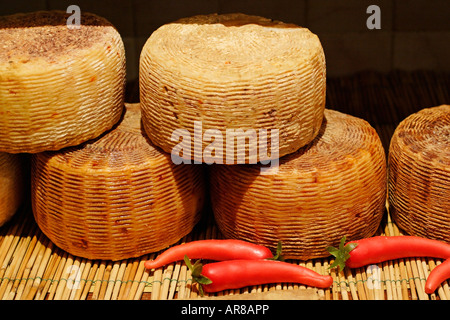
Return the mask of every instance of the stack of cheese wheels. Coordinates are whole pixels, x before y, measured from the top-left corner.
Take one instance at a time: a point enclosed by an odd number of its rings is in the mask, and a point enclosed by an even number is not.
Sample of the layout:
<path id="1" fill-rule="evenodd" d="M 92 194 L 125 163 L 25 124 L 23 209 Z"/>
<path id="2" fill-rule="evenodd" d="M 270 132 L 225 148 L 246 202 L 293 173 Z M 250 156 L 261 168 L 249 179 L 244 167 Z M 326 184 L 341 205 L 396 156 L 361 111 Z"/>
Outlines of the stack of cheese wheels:
<path id="1" fill-rule="evenodd" d="M 318 37 L 305 28 L 260 17 L 237 14 L 217 14 L 194 16 L 161 26 L 149 37 L 142 50 L 140 60 L 140 89 L 144 128 L 152 142 L 167 152 L 175 153 L 184 159 L 223 164 L 250 163 L 273 159 L 294 152 L 312 140 L 317 134 L 322 121 L 325 104 L 326 73 L 324 52 Z M 256 152 L 256 147 L 261 143 L 268 147 L 265 152 Z"/>
<path id="2" fill-rule="evenodd" d="M 24 199 L 24 176 L 24 163 L 22 155 L 11 154 L 0 152 L 0 226 L 2 226 L 12 218 L 22 204 L 22 200 Z"/>
<path id="3" fill-rule="evenodd" d="M 388 162 L 389 178 L 389 209 L 393 219 L 399 227 L 409 234 L 450 242 L 450 105 L 441 105 L 434 107 L 423 109 L 409 116 L 398 125 L 391 139 Z"/>
<path id="4" fill-rule="evenodd" d="M 170 154 L 164 153 L 152 145 L 142 133 L 140 110 L 139 104 L 126 104 L 124 117 L 117 126 L 100 137 L 78 146 L 56 151 L 50 151 L 32 155 L 32 184 L 31 193 L 34 216 L 40 228 L 55 245 L 74 255 L 92 259 L 120 260 L 157 251 L 173 244 L 191 231 L 199 219 L 205 198 L 204 191 L 203 169 L 201 166 L 173 164 Z"/>
<path id="5" fill-rule="evenodd" d="M 119 119 L 123 109 L 125 74 L 125 56 L 123 43 L 117 31 L 107 20 L 83 11 L 79 28 L 67 26 L 68 13 L 58 11 L 42 11 L 1 17 L 0 22 L 0 151 L 11 153 L 35 153 L 47 150 L 58 150 L 65 147 L 76 145 L 96 137 L 113 126 Z"/>
<path id="6" fill-rule="evenodd" d="M 271 174 L 261 174 L 262 165 L 211 166 L 210 170 L 211 196 L 212 206 L 219 229 L 226 237 L 243 239 L 275 248 L 278 241 L 282 241 L 284 257 L 304 260 L 329 256 L 326 246 L 337 245 L 344 234 L 348 240 L 367 237 L 375 234 L 384 213 L 386 197 L 386 162 L 384 149 L 377 133 L 365 120 L 332 110 L 326 108 L 324 119 L 319 134 L 311 143 L 296 152 L 279 159 L 278 171 Z"/>

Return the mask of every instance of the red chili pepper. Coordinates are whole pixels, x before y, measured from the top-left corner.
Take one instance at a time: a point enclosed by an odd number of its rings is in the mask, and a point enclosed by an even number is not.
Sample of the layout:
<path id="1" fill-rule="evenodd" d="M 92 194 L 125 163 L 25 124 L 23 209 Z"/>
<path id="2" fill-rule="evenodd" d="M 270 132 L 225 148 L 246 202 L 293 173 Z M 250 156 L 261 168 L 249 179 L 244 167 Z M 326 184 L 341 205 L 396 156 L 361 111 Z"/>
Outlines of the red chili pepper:
<path id="1" fill-rule="evenodd" d="M 447 259 L 443 262 L 435 267 L 430 273 L 426 281 L 425 290 L 426 294 L 431 294 L 436 291 L 436 290 L 441 283 L 450 278 L 450 258 L 448 259 Z"/>
<path id="2" fill-rule="evenodd" d="M 435 240 L 414 236 L 377 236 L 349 242 L 344 248 L 342 241 L 345 237 L 341 241 L 339 249 L 329 247 L 328 251 L 337 258 L 333 265 L 338 265 L 342 270 L 345 265 L 351 268 L 355 268 L 391 260 L 410 257 L 429 257 L 446 259 L 450 257 L 450 244 Z"/>
<path id="3" fill-rule="evenodd" d="M 192 266 L 186 256 L 185 261 L 191 270 L 192 278 L 202 285 L 200 287 L 206 292 L 216 292 L 231 289 L 235 289 L 249 286 L 273 283 L 297 283 L 320 288 L 326 288 L 332 286 L 333 280 L 330 275 L 322 275 L 308 268 L 290 263 L 281 261 L 271 260 L 231 260 L 211 263 L 203 265 L 196 263 Z"/>
<path id="4" fill-rule="evenodd" d="M 185 255 L 186 255 L 193 259 L 204 259 L 217 261 L 243 259 L 269 259 L 274 257 L 270 250 L 264 246 L 251 243 L 246 241 L 231 239 L 212 239 L 208 240 L 198 240 L 178 245 L 170 248 L 165 251 L 154 260 L 149 260 L 144 263 L 144 266 L 148 269 L 154 269 L 173 262 L 183 260 Z"/>
<path id="5" fill-rule="evenodd" d="M 429 257 L 446 259 L 450 257 L 450 245 L 440 241 L 414 236 L 378 236 L 350 242 L 358 245 L 350 252 L 350 257 L 345 264 L 352 268 L 360 267 L 366 265 L 397 259 L 411 257 Z"/>

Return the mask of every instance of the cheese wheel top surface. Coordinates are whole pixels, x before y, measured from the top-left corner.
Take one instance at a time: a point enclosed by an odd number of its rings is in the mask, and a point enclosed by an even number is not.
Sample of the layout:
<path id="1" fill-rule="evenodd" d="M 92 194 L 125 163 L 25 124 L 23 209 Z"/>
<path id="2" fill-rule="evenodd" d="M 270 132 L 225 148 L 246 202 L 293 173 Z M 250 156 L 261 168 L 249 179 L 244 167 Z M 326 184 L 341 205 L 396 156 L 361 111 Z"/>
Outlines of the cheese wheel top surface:
<path id="1" fill-rule="evenodd" d="M 116 29 L 105 19 L 94 14 L 85 12 L 81 13 L 81 23 L 79 29 L 72 29 L 67 26 L 67 20 L 70 15 L 64 11 L 41 11 L 29 13 L 21 13 L 13 15 L 0 17 L 0 42 L 2 46 L 2 50 L 0 50 L 0 65 L 9 68 L 17 68 L 18 65 L 24 67 L 45 62 L 51 65 L 58 62 L 73 58 L 80 51 L 89 49 L 96 45 L 103 45 L 102 40 L 111 37 L 111 34 L 117 33 Z"/>
<path id="2" fill-rule="evenodd" d="M 280 173 L 293 171 L 300 172 L 308 172 L 318 170 L 326 170 L 340 164 L 344 166 L 351 166 L 356 161 L 361 161 L 378 153 L 380 148 L 379 137 L 375 129 L 366 120 L 330 109 L 325 109 L 324 118 L 323 122 L 317 135 L 312 142 L 292 154 L 287 155 L 280 159 L 279 167 Z"/>
<path id="3" fill-rule="evenodd" d="M 170 155 L 162 152 L 150 143 L 142 133 L 141 128 L 141 113 L 139 104 L 126 104 L 122 118 L 116 126 L 99 137 L 88 141 L 80 145 L 57 151 L 46 152 L 40 156 L 47 155 L 53 165 L 61 165 L 70 167 L 79 170 L 111 171 L 119 171 L 125 168 L 135 167 L 146 167 L 149 165 L 143 159 L 147 161 L 162 161 L 166 163 L 170 162 Z"/>
<path id="4" fill-rule="evenodd" d="M 366 120 L 331 109 L 325 109 L 323 122 L 316 137 L 308 144 L 296 151 L 280 158 L 274 174 L 261 175 L 262 164 L 250 165 L 234 165 L 229 168 L 214 166 L 215 171 L 222 171 L 229 170 L 234 175 L 241 177 L 245 176 L 256 180 L 272 182 L 277 180 L 281 177 L 290 183 L 299 183 L 299 177 L 306 180 L 310 179 L 314 182 L 322 182 L 321 177 L 327 176 L 323 183 L 329 183 L 328 178 L 337 176 L 336 174 L 355 170 L 354 168 L 362 164 L 373 163 L 374 159 L 382 164 L 382 167 L 374 166 L 376 172 L 384 168 L 385 154 L 377 131 Z"/>
<path id="5" fill-rule="evenodd" d="M 422 161 L 429 162 L 436 166 L 450 168 L 450 105 L 443 105 L 435 107 L 423 109 L 405 118 L 397 127 L 392 142 L 393 144 L 397 144 L 397 148 L 407 150 L 411 154 L 416 154 L 416 157 L 422 157 Z"/>
<path id="6" fill-rule="evenodd" d="M 235 13 L 236 14 L 216 14 L 196 16 L 182 19 L 162 26 L 151 35 L 146 44 L 153 59 L 170 70 L 174 70 L 189 77 L 215 82 L 230 82 L 256 79 L 260 76 L 278 75 L 279 70 L 293 70 L 301 63 L 309 60 L 322 48 L 318 37 L 307 29 L 296 25 L 271 20 L 266 18 Z"/>

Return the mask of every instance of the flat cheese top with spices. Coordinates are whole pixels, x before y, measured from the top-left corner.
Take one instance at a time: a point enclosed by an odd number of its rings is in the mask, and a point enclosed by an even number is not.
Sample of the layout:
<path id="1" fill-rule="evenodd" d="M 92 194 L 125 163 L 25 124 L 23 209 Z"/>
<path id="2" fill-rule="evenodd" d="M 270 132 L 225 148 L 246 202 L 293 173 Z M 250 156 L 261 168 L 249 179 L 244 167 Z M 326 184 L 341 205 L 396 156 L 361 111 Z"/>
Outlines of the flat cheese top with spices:
<path id="1" fill-rule="evenodd" d="M 287 70 L 294 69 L 322 50 L 318 37 L 307 29 L 296 25 L 272 20 L 267 18 L 236 13 L 220 15 L 216 14 L 196 16 L 182 19 L 162 26 L 151 35 L 147 45 L 153 57 L 160 63 L 194 77 L 207 78 L 213 81 L 233 80 L 245 78 L 253 79 L 260 74 L 278 74 L 280 69 Z"/>
<path id="2" fill-rule="evenodd" d="M 402 149 L 402 152 L 407 152 L 417 157 L 421 157 L 422 161 L 433 163 L 433 165 L 445 168 L 450 168 L 450 105 L 441 105 L 435 107 L 425 108 L 409 116 L 399 124 L 393 137 L 393 147 Z"/>
<path id="3" fill-rule="evenodd" d="M 0 17 L 0 63 L 8 65 L 16 63 L 25 63 L 34 61 L 36 59 L 42 59 L 47 62 L 55 62 L 61 59 L 73 56 L 79 50 L 87 49 L 97 44 L 101 44 L 103 39 L 107 36 L 111 37 L 111 33 L 116 32 L 113 26 L 105 19 L 94 14 L 85 12 L 81 13 L 81 19 L 80 28 L 76 29 L 68 28 L 67 21 L 70 15 L 62 11 L 41 11 L 29 13 L 23 13 Z"/>

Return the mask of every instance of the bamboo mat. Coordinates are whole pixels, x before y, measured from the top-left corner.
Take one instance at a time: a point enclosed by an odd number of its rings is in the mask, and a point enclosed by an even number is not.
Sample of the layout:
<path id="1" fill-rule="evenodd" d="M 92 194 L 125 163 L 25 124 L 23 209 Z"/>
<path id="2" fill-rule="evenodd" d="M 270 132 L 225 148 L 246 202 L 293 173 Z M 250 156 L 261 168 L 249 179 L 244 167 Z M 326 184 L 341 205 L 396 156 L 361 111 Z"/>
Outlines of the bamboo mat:
<path id="1" fill-rule="evenodd" d="M 200 298 L 197 287 L 192 282 L 189 271 L 183 262 L 177 262 L 154 271 L 147 271 L 142 264 L 148 259 L 153 259 L 158 253 L 149 254 L 138 258 L 121 261 L 93 261 L 75 257 L 54 246 L 37 227 L 29 210 L 24 209 L 18 213 L 7 227 L 2 230 L 0 249 L 0 298 L 4 300 L 153 300 L 196 299 Z M 232 296 L 238 298 L 241 294 L 258 293 L 282 290 L 304 290 L 304 299 L 344 300 L 450 300 L 450 290 L 448 280 L 439 288 L 436 294 L 428 295 L 424 293 L 424 285 L 429 272 L 442 260 L 423 258 L 411 258 L 391 261 L 366 267 L 341 271 L 330 270 L 334 281 L 330 289 L 317 289 L 295 284 L 272 284 L 222 292 L 212 296 L 221 297 Z M 222 238 L 209 214 L 192 232 L 178 243 L 202 239 Z M 334 261 L 330 258 L 307 261 L 287 261 L 303 265 L 325 275 L 329 271 L 328 266 Z M 386 216 L 377 233 L 381 235 L 403 235 L 390 218 L 386 211 Z"/>
<path id="2" fill-rule="evenodd" d="M 146 260 L 156 258 L 157 252 L 137 258 L 114 262 L 108 261 L 89 260 L 73 256 L 54 246 L 36 225 L 29 204 L 24 204 L 11 221 L 0 228 L 0 299 L 7 300 L 175 300 L 200 298 L 184 262 L 175 263 L 154 271 L 147 271 L 143 265 Z M 366 119 L 377 129 L 386 148 L 397 123 L 410 114 L 423 108 L 450 102 L 450 75 L 421 72 L 408 73 L 396 72 L 386 75 L 368 72 L 345 78 L 329 79 L 327 90 L 327 106 Z M 316 289 L 294 284 L 273 284 L 228 291 L 209 296 L 215 299 L 236 298 L 257 293 L 303 293 L 297 297 L 308 299 L 339 300 L 450 300 L 450 289 L 448 280 L 432 295 L 425 294 L 423 289 L 428 273 L 442 260 L 423 258 L 412 258 L 395 260 L 366 267 L 341 271 L 331 270 L 334 282 L 330 289 Z M 221 238 L 210 211 L 206 209 L 203 219 L 188 236 L 181 239 L 179 243 L 202 239 Z M 320 273 L 327 273 L 333 260 L 329 258 L 306 261 L 290 261 L 310 268 Z M 403 234 L 391 220 L 387 209 L 377 234 L 390 236 Z M 127 89 L 129 103 L 138 100 L 138 90 L 131 84 Z"/>

